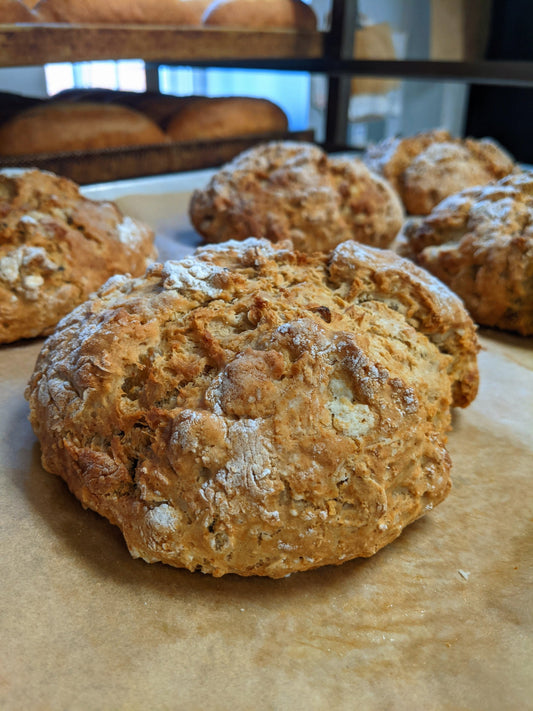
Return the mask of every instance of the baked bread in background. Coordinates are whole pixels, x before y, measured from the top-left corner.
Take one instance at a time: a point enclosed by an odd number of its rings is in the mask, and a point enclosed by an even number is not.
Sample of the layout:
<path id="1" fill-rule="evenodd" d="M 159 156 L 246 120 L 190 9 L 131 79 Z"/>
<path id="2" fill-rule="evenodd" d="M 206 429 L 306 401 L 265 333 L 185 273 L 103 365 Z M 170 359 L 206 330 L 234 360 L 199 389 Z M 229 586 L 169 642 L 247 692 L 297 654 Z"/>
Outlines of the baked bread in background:
<path id="1" fill-rule="evenodd" d="M 180 111 L 190 103 L 201 100 L 205 100 L 205 97 L 192 95 L 184 96 L 178 96 L 156 92 L 145 92 L 130 96 L 127 100 L 128 105 L 133 107 L 147 116 L 165 130 L 169 120 L 172 116 Z"/>
<path id="2" fill-rule="evenodd" d="M 228 239 L 245 239 L 250 236 L 264 237 L 273 242 L 291 239 L 296 249 L 306 252 L 328 251 L 341 242 L 350 239 L 380 247 L 387 247 L 396 236 L 403 222 L 403 213 L 399 199 L 386 181 L 372 172 L 358 159 L 329 158 L 326 153 L 313 144 L 279 141 L 259 145 L 244 152 L 217 171 L 204 189 L 193 191 L 189 211 L 192 224 L 207 242 L 222 242 Z"/>
<path id="3" fill-rule="evenodd" d="M 26 23 L 33 22 L 37 19 L 29 7 L 20 0 L 0 0 L 0 24 L 19 23 Z"/>
<path id="4" fill-rule="evenodd" d="M 79 102 L 102 103 L 116 103 L 129 106 L 131 101 L 136 97 L 140 95 L 138 92 L 97 87 L 72 87 L 74 88 L 65 89 L 51 96 L 47 100 L 50 102 Z"/>
<path id="5" fill-rule="evenodd" d="M 390 138 L 370 147 L 363 158 L 368 166 L 385 177 L 400 195 L 407 212 L 413 215 L 426 215 L 443 199 L 465 188 L 477 185 L 483 185 L 503 177 L 515 170 L 515 164 L 510 155 L 490 139 L 455 139 L 446 130 L 435 130 L 405 138 Z"/>
<path id="6" fill-rule="evenodd" d="M 102 89 L 76 89 L 64 90 L 46 101 L 8 94 L 5 108 L 0 108 L 0 123 L 7 124 L 0 131 L 0 155 L 12 155 L 79 150 L 94 150 L 122 146 L 187 141 L 202 141 L 263 134 L 285 134 L 288 130 L 288 118 L 280 107 L 267 99 L 248 97 L 222 97 L 176 96 L 150 92 L 143 93 Z M 36 107 L 35 111 L 23 111 Z"/>
<path id="7" fill-rule="evenodd" d="M 371 555 L 397 537 L 405 526 L 441 502 L 449 491 L 450 459 L 445 447 L 453 405 L 465 406 L 476 396 L 477 380 L 475 327 L 457 297 L 430 275 L 394 254 L 348 241 L 329 254 L 304 255 L 282 245 L 251 239 L 203 248 L 193 257 L 150 267 L 144 277 L 111 279 L 97 294 L 66 317 L 43 347 L 27 390 L 31 423 L 41 443 L 43 467 L 63 477 L 80 501 L 121 528 L 132 556 L 220 576 L 227 573 L 273 577 Z"/>
<path id="8" fill-rule="evenodd" d="M 304 31 L 314 31 L 317 27 L 316 17 L 311 7 L 300 0 L 214 0 L 207 9 L 203 17 L 203 23 L 207 26 L 232 27 L 261 30 L 274 29 L 292 29 Z"/>
<path id="9" fill-rule="evenodd" d="M 288 119 L 282 109 L 274 103 L 266 99 L 246 97 L 197 97 L 183 103 L 167 120 L 165 128 L 167 134 L 174 141 L 210 140 L 241 136 L 271 133 L 284 133 L 288 131 Z"/>
<path id="10" fill-rule="evenodd" d="M 198 96 L 178 96 L 156 92 L 139 92 L 101 88 L 70 88 L 62 91 L 49 98 L 49 102 L 85 102 L 122 105 L 136 110 L 148 117 L 163 129 L 171 115 L 177 112 L 188 102 L 205 98 Z"/>
<path id="11" fill-rule="evenodd" d="M 514 331 L 524 335 L 533 335 L 533 173 L 526 171 L 508 176 L 493 184 L 467 189 L 444 200 L 424 219 L 408 223 L 398 243 L 398 251 L 413 260 L 438 277 L 462 298 L 473 319 L 481 325 Z"/>
<path id="12" fill-rule="evenodd" d="M 0 126 L 0 155 L 8 156 L 30 154 L 96 150 L 124 146 L 158 144 L 168 142 L 169 138 L 162 132 L 160 128 L 145 115 L 130 108 L 114 104 L 83 102 L 57 102 L 46 103 L 19 113 Z"/>
<path id="13" fill-rule="evenodd" d="M 148 264 L 156 255 L 153 244 L 154 233 L 145 225 L 122 214 L 114 204 L 89 200 L 80 195 L 77 185 L 69 180 L 39 170 L 3 169 L 0 175 L 0 344 L 50 333 L 60 319 L 116 273 L 142 274 Z"/>
<path id="14" fill-rule="evenodd" d="M 54 23 L 104 23 L 127 24 L 143 24 L 197 26 L 201 25 L 202 14 L 209 4 L 209 0 L 41 0 L 34 8 L 40 21 Z"/>

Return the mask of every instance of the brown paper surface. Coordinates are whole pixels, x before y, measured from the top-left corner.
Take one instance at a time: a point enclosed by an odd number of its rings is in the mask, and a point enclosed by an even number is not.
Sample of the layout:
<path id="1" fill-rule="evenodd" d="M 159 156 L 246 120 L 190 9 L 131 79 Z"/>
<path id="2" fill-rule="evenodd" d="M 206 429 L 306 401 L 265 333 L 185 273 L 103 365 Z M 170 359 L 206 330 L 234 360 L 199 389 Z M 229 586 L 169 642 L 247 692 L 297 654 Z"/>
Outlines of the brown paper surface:
<path id="1" fill-rule="evenodd" d="M 533 693 L 532 571 L 533 567 L 533 340 L 482 330 L 481 387 L 477 400 L 466 410 L 455 412 L 449 446 L 453 461 L 453 489 L 445 503 L 406 529 L 399 539 L 373 557 L 276 580 L 230 576 L 219 579 L 131 559 L 119 531 L 93 512 L 83 510 L 61 479 L 42 470 L 37 441 L 27 420 L 28 408 L 22 394 L 43 341 L 0 347 L 0 519 L 3 560 L 0 589 L 0 708 L 4 710 L 130 711 L 172 709 L 223 711 L 276 710 L 493 710 L 531 708 Z M 157 224 L 160 249 L 185 251 L 195 239 L 184 214 L 185 197 L 165 195 L 121 199 Z"/>

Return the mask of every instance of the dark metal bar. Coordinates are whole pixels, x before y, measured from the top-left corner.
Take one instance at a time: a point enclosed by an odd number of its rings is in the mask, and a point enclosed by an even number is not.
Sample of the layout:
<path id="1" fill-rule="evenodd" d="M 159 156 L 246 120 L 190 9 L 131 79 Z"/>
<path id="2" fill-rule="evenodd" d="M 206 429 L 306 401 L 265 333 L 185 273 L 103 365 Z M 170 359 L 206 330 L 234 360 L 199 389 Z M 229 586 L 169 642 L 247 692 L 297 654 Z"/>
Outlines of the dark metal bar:
<path id="1" fill-rule="evenodd" d="M 159 79 L 159 64 L 152 62 L 145 62 L 146 90 L 150 92 L 159 92 L 160 88 Z"/>
<path id="2" fill-rule="evenodd" d="M 303 71 L 314 73 L 326 73 L 335 76 L 377 76 L 417 80 L 453 81 L 480 84 L 533 86 L 533 62 L 495 61 L 464 62 L 421 60 L 347 60 L 328 57 L 314 60 L 260 60 L 249 59 L 245 60 L 164 62 L 168 65 L 206 66 Z"/>
<path id="3" fill-rule="evenodd" d="M 337 63 L 353 57 L 354 36 L 357 18 L 357 0 L 334 0 L 331 12 L 331 27 L 325 42 L 325 58 Z M 348 126 L 348 110 L 349 106 L 351 77 L 339 74 L 329 74 L 328 79 L 328 96 L 325 134 L 327 143 L 342 144 L 346 142 Z"/>

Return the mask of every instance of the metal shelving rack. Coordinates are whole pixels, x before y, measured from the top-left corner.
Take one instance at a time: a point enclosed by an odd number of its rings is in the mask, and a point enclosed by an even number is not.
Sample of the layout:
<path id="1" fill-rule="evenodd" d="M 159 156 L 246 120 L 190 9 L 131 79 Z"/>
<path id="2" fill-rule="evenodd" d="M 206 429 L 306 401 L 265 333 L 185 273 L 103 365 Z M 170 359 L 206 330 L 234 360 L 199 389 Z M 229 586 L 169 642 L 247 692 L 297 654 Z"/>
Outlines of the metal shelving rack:
<path id="1" fill-rule="evenodd" d="M 343 148 L 346 142 L 350 77 L 357 75 L 440 81 L 455 81 L 470 84 L 533 86 L 533 62 L 485 61 L 356 60 L 352 58 L 358 5 L 357 0 L 333 0 L 330 29 L 326 32 L 302 33 L 278 31 L 266 32 L 207 29 L 181 29 L 146 26 L 127 26 L 13 25 L 0 27 L 0 67 L 37 65 L 52 62 L 137 58 L 144 59 L 147 64 L 147 85 L 152 89 L 157 88 L 157 68 L 159 64 L 201 67 L 227 67 L 303 71 L 327 75 L 329 84 L 325 142 L 328 149 Z"/>

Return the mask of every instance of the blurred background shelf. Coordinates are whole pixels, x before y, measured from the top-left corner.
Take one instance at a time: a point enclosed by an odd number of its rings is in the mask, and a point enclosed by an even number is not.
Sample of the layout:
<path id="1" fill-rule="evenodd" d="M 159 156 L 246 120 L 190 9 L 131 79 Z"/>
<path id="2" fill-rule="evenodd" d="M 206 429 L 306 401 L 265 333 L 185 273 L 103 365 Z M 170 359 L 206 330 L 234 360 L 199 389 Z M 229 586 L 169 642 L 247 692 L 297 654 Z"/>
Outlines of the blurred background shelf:
<path id="1" fill-rule="evenodd" d="M 159 91 L 176 95 L 199 94 L 208 96 L 237 95 L 263 96 L 279 104 L 288 116 L 290 132 L 312 130 L 316 141 L 329 150 L 361 149 L 390 135 L 406 135 L 438 127 L 446 128 L 454 135 L 492 136 L 510 150 L 520 162 L 533 163 L 533 144 L 529 138 L 533 117 L 533 5 L 529 0 L 308 0 L 319 19 L 317 32 L 177 28 L 134 25 L 126 26 L 0 25 L 0 89 L 7 89 L 2 82 L 2 72 L 20 72 L 9 84 L 27 94 L 52 93 L 68 86 L 103 86 L 88 79 L 87 64 L 99 65 L 95 76 L 102 77 L 106 60 L 114 80 L 105 87 L 141 91 Z M 136 86 L 125 85 L 120 72 L 129 63 L 138 65 L 135 70 L 142 79 Z M 51 88 L 49 77 L 63 72 L 67 83 Z M 41 70 L 40 84 L 30 79 Z"/>
<path id="2" fill-rule="evenodd" d="M 37 65 L 54 62 L 75 62 L 93 60 L 141 58 L 147 61 L 174 62 L 182 63 L 197 60 L 272 58 L 280 59 L 297 58 L 319 58 L 323 56 L 324 35 L 318 32 L 306 33 L 287 31 L 256 31 L 221 29 L 205 29 L 162 27 L 135 25 L 128 26 L 98 25 L 38 25 L 22 24 L 0 26 L 0 66 L 8 67 Z"/>

